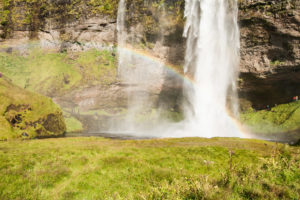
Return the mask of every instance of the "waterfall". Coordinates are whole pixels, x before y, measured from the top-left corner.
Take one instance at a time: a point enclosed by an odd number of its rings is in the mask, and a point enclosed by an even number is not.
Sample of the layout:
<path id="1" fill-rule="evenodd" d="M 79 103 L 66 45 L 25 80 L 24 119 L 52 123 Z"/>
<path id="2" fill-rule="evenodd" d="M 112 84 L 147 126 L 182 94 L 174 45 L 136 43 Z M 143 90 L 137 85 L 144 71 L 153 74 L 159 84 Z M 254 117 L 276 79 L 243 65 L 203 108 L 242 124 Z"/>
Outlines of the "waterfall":
<path id="1" fill-rule="evenodd" d="M 126 27 L 126 23 L 127 15 L 130 15 L 130 12 L 126 12 L 126 4 L 125 0 L 120 0 L 119 4 L 117 24 L 118 38 L 118 76 L 122 84 L 126 86 L 127 90 L 128 101 L 127 112 L 124 120 L 113 127 L 111 131 L 121 132 L 141 136 L 145 136 L 143 132 L 145 129 L 149 129 L 152 125 L 147 122 L 140 122 L 147 115 L 153 115 L 152 110 L 156 103 L 154 99 L 155 97 L 154 91 L 157 91 L 157 87 L 161 87 L 163 80 L 163 65 L 155 60 L 148 59 L 140 53 L 137 53 L 142 43 L 139 34 L 140 34 L 139 30 L 144 28 L 139 25 L 132 26 L 129 28 Z M 146 7 L 150 0 L 145 0 L 144 4 Z"/>
<path id="2" fill-rule="evenodd" d="M 193 84 L 187 81 L 184 87 L 184 91 L 186 99 L 185 106 L 185 128 L 186 136 L 217 137 L 217 136 L 226 137 L 231 137 L 240 136 L 238 129 L 228 113 L 228 107 L 235 107 L 228 105 L 228 94 L 234 97 L 236 93 L 235 82 L 238 74 L 240 42 L 238 25 L 237 21 L 238 9 L 236 0 L 186 0 L 185 11 L 186 23 L 184 32 L 184 36 L 187 37 L 187 45 L 184 70 L 187 76 L 193 78 Z M 231 103 L 236 104 L 233 99 Z"/>
<path id="3" fill-rule="evenodd" d="M 125 45 L 126 40 L 125 35 L 125 21 L 126 9 L 126 5 L 125 0 L 120 0 L 118 8 L 117 24 L 117 28 L 118 38 L 117 37 L 118 43 L 118 54 L 122 61 L 122 49 Z M 118 69 L 118 73 L 119 77 L 121 75 L 121 71 L 119 70 L 123 69 L 119 66 L 123 63 L 119 61 Z"/>
<path id="4" fill-rule="evenodd" d="M 150 123 L 146 127 L 144 123 L 136 121 L 136 117 L 147 113 L 151 113 L 154 104 L 153 97 L 153 91 L 157 91 L 157 86 L 162 85 L 163 77 L 163 68 L 162 64 L 148 59 L 127 48 L 137 49 L 140 42 L 136 26 L 126 27 L 126 5 L 125 0 L 120 0 L 119 5 L 117 26 L 118 36 L 118 54 L 119 58 L 118 73 L 120 81 L 127 86 L 128 94 L 128 111 L 123 122 L 117 125 L 118 129 L 117 132 L 129 133 L 136 136 L 169 137 L 188 137 L 192 136 L 207 137 L 241 137 L 240 132 L 236 126 L 232 117 L 237 110 L 236 95 L 236 81 L 238 73 L 240 44 L 239 39 L 239 30 L 237 20 L 238 11 L 237 0 L 186 0 L 185 11 L 186 24 L 184 31 L 184 35 L 187 39 L 187 44 L 184 70 L 185 74 L 190 80 L 186 79 L 184 82 L 184 108 L 185 120 L 176 124 L 172 123 L 164 124 L 162 123 L 154 125 Z M 148 5 L 148 0 L 145 0 L 144 5 Z M 117 130 L 112 128 L 112 132 Z"/>

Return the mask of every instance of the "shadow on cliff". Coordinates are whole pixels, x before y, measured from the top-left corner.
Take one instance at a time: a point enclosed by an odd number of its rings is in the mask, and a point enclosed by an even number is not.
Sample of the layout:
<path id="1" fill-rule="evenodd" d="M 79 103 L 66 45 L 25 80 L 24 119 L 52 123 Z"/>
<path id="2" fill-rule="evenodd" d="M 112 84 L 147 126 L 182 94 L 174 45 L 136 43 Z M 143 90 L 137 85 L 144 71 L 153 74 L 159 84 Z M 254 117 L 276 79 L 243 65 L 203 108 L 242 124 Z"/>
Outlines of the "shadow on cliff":
<path id="1" fill-rule="evenodd" d="M 255 109 L 265 109 L 267 105 L 272 106 L 278 104 L 282 104 L 291 102 L 293 97 L 300 94 L 300 65 L 292 68 L 287 68 L 277 69 L 277 73 L 273 74 L 269 74 L 262 78 L 258 77 L 253 74 L 249 73 L 241 73 L 240 77 L 242 81 L 240 87 L 239 96 L 246 99 L 250 101 Z"/>
<path id="2" fill-rule="evenodd" d="M 256 17 L 252 17 L 252 18 L 240 20 L 240 24 L 241 28 L 245 28 L 244 27 L 256 29 L 256 27 L 262 27 L 268 34 L 262 36 L 266 38 L 256 38 L 255 43 L 251 37 L 255 37 L 259 34 L 251 32 L 255 35 L 248 34 L 247 39 L 247 46 L 253 46 L 268 45 L 274 48 L 269 49 L 267 53 L 268 58 L 273 62 L 276 61 L 293 61 L 296 55 L 293 50 L 293 46 L 289 45 L 296 42 L 299 43 L 300 41 L 300 37 L 298 37 L 288 33 L 284 33 L 271 23 L 264 19 Z M 299 25 L 299 22 L 293 18 L 288 21 Z"/>

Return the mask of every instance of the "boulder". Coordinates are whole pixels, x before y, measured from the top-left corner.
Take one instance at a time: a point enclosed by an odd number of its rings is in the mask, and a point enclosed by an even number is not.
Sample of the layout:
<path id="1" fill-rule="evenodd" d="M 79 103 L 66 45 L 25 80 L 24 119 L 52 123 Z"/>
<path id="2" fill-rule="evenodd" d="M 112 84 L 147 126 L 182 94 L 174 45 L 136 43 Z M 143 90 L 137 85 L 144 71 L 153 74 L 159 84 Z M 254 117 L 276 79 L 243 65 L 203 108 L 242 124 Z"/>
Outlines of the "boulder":
<path id="1" fill-rule="evenodd" d="M 66 131 L 66 127 L 62 112 L 58 106 L 52 102 L 52 100 L 48 98 L 25 90 L 14 85 L 8 80 L 5 77 L 0 80 L 0 140 L 5 140 L 13 138 L 28 138 L 51 137 L 55 137 L 63 135 Z"/>

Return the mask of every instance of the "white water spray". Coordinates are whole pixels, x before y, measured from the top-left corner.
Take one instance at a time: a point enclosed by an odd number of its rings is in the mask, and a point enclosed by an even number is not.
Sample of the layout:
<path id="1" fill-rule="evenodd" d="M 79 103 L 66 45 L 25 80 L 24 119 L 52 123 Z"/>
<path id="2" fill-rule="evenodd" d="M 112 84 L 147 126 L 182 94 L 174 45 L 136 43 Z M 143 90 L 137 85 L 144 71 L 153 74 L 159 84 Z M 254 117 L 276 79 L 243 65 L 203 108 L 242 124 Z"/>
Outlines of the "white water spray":
<path id="1" fill-rule="evenodd" d="M 117 24 L 118 48 L 118 53 L 119 57 L 122 56 L 122 49 L 124 46 L 126 41 L 125 34 L 125 21 L 126 9 L 126 5 L 125 0 L 120 0 L 118 8 Z M 119 61 L 118 74 L 121 74 L 120 69 L 120 63 Z"/>
<path id="2" fill-rule="evenodd" d="M 235 84 L 239 63 L 239 47 L 240 49 L 239 30 L 237 20 L 238 9 L 236 0 L 186 0 L 185 10 L 186 24 L 183 36 L 187 37 L 187 45 L 185 65 L 185 73 L 193 78 L 194 84 L 185 83 L 184 93 L 186 97 L 185 110 L 186 119 L 184 131 L 187 136 L 216 137 L 241 137 L 240 133 L 228 113 L 227 104 L 228 92 L 235 93 Z"/>
<path id="3" fill-rule="evenodd" d="M 188 137 L 192 136 L 205 137 L 242 137 L 232 118 L 228 115 L 228 96 L 233 96 L 236 94 L 235 81 L 236 81 L 239 62 L 239 30 L 237 22 L 237 0 L 186 0 L 185 14 L 186 20 L 184 35 L 187 39 L 187 46 L 185 62 L 185 71 L 186 75 L 192 77 L 193 83 L 189 81 L 185 81 L 184 88 L 185 102 L 184 106 L 186 119 L 182 123 L 176 124 L 165 124 L 161 127 L 139 128 L 135 122 L 135 116 L 152 108 L 151 101 L 150 92 L 162 79 L 162 66 L 158 63 L 140 57 L 125 48 L 129 45 L 134 46 L 135 34 L 125 27 L 126 11 L 126 5 L 125 0 L 120 0 L 119 6 L 117 28 L 118 31 L 119 77 L 123 83 L 128 84 L 128 113 L 124 125 L 118 125 L 119 131 L 139 136 L 166 137 Z"/>
<path id="4" fill-rule="evenodd" d="M 146 59 L 142 56 L 133 52 L 131 49 L 138 45 L 142 44 L 137 37 L 138 31 L 134 29 L 135 27 L 126 28 L 126 4 L 125 0 L 120 0 L 119 4 L 118 13 L 117 29 L 118 33 L 118 74 L 120 81 L 127 87 L 128 103 L 127 113 L 125 117 L 124 121 L 120 122 L 116 127 L 112 127 L 112 131 L 139 136 L 148 136 L 148 134 L 144 134 L 144 129 L 150 129 L 149 124 L 140 122 L 144 115 L 150 114 L 155 104 L 153 95 L 158 89 L 156 88 L 161 86 L 163 81 L 163 66 L 161 63 Z"/>

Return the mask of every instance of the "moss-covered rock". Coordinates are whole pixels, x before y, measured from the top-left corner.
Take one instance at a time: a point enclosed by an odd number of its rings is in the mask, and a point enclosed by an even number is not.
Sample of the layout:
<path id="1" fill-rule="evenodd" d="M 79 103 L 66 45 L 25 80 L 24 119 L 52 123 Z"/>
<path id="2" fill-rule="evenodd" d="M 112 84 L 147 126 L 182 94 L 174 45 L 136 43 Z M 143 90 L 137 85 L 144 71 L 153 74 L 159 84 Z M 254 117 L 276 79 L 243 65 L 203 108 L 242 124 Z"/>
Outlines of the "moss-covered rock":
<path id="1" fill-rule="evenodd" d="M 46 20 L 50 18 L 55 22 L 61 27 L 65 25 L 65 23 L 76 20 L 93 16 L 100 15 L 105 15 L 115 17 L 117 12 L 118 4 L 118 0 L 89 0 L 85 1 L 79 0 L 60 0 L 56 1 L 46 0 L 0 0 L 0 23 L 3 27 L 4 31 L 1 35 L 2 39 L 3 38 L 11 37 L 14 30 L 31 31 L 31 37 L 33 38 L 37 36 L 36 32 L 40 29 L 44 27 Z"/>
<path id="2" fill-rule="evenodd" d="M 0 140 L 5 140 L 15 138 L 25 138 L 48 137 L 59 136 L 64 134 L 66 130 L 66 127 L 62 112 L 58 106 L 52 102 L 52 100 L 48 98 L 25 90 L 12 84 L 7 78 L 0 78 Z"/>

